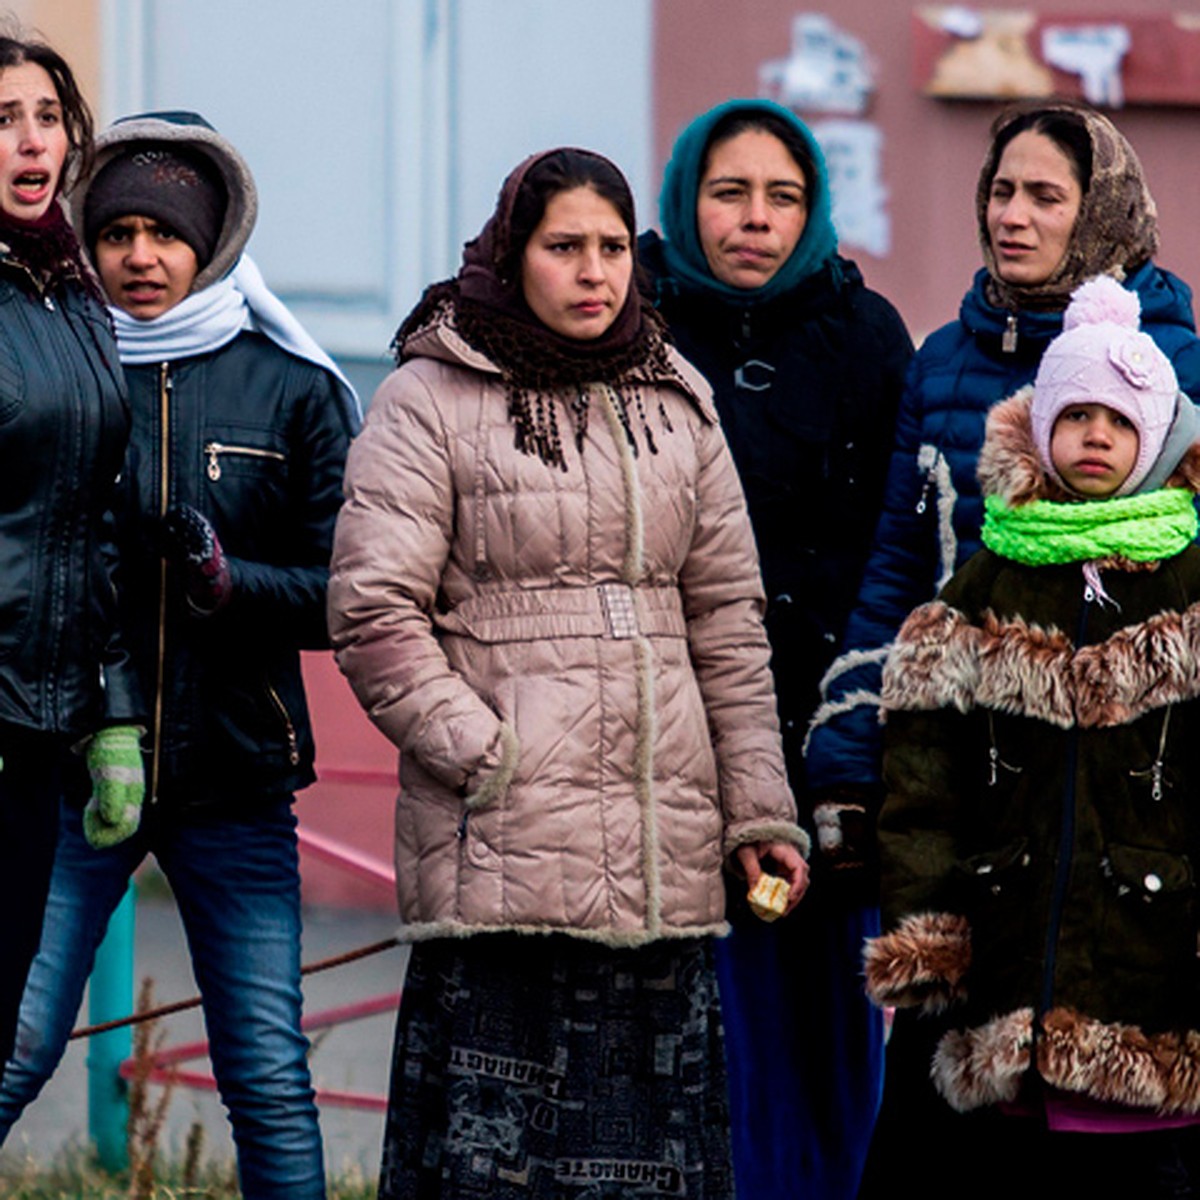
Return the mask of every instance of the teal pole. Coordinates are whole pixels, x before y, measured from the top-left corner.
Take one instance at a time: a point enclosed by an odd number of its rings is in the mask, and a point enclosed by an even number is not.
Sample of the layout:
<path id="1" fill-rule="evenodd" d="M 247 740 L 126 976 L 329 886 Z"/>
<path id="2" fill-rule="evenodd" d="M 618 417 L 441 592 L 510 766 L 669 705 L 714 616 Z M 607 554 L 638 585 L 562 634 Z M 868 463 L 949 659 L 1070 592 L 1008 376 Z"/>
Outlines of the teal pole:
<path id="1" fill-rule="evenodd" d="M 119 1074 L 120 1065 L 132 1054 L 132 1030 L 129 1026 L 92 1036 L 87 1057 L 89 1132 L 102 1168 L 114 1173 L 127 1168 L 128 1087 Z M 91 1024 L 98 1024 L 128 1016 L 133 1010 L 134 945 L 136 889 L 131 879 L 126 893 L 111 917 L 106 934 L 98 950 L 89 987 L 89 1019 Z"/>

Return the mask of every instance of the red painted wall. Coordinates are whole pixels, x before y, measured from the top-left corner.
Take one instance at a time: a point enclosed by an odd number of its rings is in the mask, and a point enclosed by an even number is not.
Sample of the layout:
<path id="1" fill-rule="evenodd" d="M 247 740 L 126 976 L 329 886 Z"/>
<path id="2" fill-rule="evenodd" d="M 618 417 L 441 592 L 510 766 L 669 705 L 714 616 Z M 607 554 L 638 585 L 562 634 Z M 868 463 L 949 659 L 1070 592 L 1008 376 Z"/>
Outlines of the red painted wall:
<path id="1" fill-rule="evenodd" d="M 316 738 L 318 781 L 299 795 L 296 810 L 302 831 L 306 828 L 343 843 L 391 869 L 397 758 L 396 749 L 371 725 L 328 652 L 303 654 L 303 669 Z M 365 880 L 318 859 L 301 849 L 301 865 L 304 902 L 395 912 L 396 905 L 393 887 Z"/>
<path id="2" fill-rule="evenodd" d="M 988 126 L 998 104 L 935 100 L 920 95 L 913 80 L 912 6 L 892 0 L 839 0 L 837 6 L 782 0 L 655 0 L 654 104 L 656 163 L 660 173 L 675 135 L 691 117 L 723 99 L 757 94 L 758 65 L 788 55 L 792 16 L 805 11 L 827 12 L 843 30 L 862 40 L 877 65 L 875 94 L 867 117 L 884 131 L 882 181 L 889 188 L 893 251 L 881 259 L 855 249 L 846 252 L 861 265 L 868 282 L 895 302 L 918 339 L 953 317 L 980 259 L 973 215 L 973 196 Z M 1162 241 L 1158 262 L 1200 287 L 1200 108 L 1130 108 L 1112 114 L 1142 159 L 1159 210 Z M 1057 0 L 1049 4 L 1016 2 L 989 7 L 1112 17 L 1113 0 Z M 1124 0 L 1119 9 L 1131 16 L 1183 11 L 1200 14 L 1200 3 Z M 656 214 L 646 213 L 642 222 L 657 225 Z"/>

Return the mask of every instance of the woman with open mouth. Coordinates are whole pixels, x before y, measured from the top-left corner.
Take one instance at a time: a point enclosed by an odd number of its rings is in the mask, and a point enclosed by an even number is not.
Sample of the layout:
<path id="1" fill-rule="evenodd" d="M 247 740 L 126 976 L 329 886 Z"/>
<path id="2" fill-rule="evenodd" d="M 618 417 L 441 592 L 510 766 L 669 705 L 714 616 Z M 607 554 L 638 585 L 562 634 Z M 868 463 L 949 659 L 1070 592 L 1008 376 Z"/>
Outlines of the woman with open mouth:
<path id="1" fill-rule="evenodd" d="M 129 430 L 129 417 L 116 349 L 101 299 L 59 202 L 65 179 L 89 154 L 93 122 L 69 66 L 49 45 L 0 35 L 0 562 L 0 912 L 0 1060 L 10 1055 L 27 968 L 37 948 L 55 848 L 60 798 L 66 792 L 88 798 L 88 768 L 94 781 L 89 809 L 98 827 L 121 821 L 141 804 L 142 780 L 137 727 L 143 714 L 124 655 L 116 641 L 109 514 Z"/>

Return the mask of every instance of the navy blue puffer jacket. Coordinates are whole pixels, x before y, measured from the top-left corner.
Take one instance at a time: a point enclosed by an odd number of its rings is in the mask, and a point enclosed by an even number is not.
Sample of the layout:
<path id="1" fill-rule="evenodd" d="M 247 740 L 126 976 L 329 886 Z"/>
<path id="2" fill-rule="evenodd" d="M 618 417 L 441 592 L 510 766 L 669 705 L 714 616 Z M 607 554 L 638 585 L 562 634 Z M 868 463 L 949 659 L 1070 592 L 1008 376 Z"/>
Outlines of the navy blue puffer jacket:
<path id="1" fill-rule="evenodd" d="M 911 362 L 899 413 L 882 517 L 840 654 L 822 681 L 822 702 L 813 719 L 806 748 L 807 775 L 811 789 L 878 787 L 880 767 L 879 682 L 883 659 L 902 621 L 914 607 L 932 598 L 953 572 L 979 549 L 983 507 L 975 471 L 989 408 L 1033 380 L 1045 347 L 1062 329 L 1062 312 L 1015 312 L 998 309 L 985 299 L 986 271 L 980 270 L 962 303 L 959 318 L 930 335 Z M 1200 340 L 1196 337 L 1190 286 L 1149 262 L 1131 275 L 1125 284 L 1141 298 L 1143 326 L 1172 361 L 1182 390 L 1200 402 Z"/>

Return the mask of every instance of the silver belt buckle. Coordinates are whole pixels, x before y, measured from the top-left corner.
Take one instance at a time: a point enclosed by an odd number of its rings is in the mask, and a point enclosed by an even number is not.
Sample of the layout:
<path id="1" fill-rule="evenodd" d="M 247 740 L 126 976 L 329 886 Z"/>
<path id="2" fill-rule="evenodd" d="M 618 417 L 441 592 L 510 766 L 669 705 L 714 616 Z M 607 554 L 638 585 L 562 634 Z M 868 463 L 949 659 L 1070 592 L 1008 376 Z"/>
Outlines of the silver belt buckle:
<path id="1" fill-rule="evenodd" d="M 621 583 L 605 583 L 598 586 L 608 634 L 615 639 L 629 639 L 639 636 L 639 631 L 633 590 L 629 585 Z"/>

